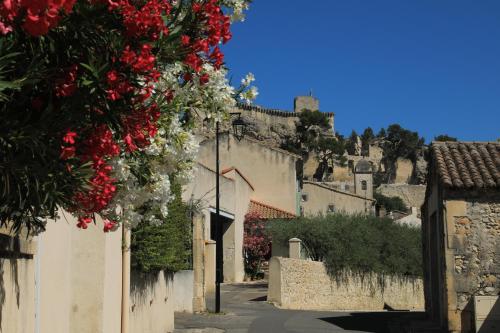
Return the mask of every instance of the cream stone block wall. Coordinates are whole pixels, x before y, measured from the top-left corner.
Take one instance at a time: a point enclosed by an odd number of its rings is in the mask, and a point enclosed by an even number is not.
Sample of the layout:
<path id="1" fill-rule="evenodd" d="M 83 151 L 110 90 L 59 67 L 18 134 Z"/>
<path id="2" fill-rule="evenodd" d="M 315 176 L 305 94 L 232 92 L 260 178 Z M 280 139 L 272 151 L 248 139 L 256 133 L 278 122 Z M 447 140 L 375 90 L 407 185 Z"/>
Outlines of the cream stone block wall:
<path id="1" fill-rule="evenodd" d="M 162 272 L 156 273 L 150 273 L 146 274 L 137 272 L 131 272 L 130 325 L 130 333 L 162 333 L 173 332 L 174 326 L 174 312 L 173 275 Z"/>
<path id="2" fill-rule="evenodd" d="M 270 260 L 268 300 L 281 308 L 303 310 L 330 310 L 334 311 L 361 310 L 374 311 L 383 310 L 385 304 L 399 310 L 424 310 L 424 304 L 423 283 L 421 279 L 410 280 L 398 279 L 394 277 L 386 277 L 384 289 L 379 283 L 380 279 L 377 275 L 362 278 L 351 274 L 346 275 L 337 281 L 330 278 L 323 263 L 306 260 L 275 257 Z"/>

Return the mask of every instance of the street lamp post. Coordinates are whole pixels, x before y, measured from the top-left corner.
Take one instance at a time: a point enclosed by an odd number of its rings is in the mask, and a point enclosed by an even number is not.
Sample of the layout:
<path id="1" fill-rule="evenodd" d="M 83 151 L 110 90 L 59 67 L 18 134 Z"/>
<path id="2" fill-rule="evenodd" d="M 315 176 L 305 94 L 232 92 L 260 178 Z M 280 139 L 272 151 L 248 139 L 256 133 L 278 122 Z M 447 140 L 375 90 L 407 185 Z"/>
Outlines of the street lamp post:
<path id="1" fill-rule="evenodd" d="M 217 119 L 216 124 L 216 197 L 215 231 L 216 251 L 216 279 L 215 312 L 220 314 L 221 308 L 221 298 L 220 285 L 223 281 L 223 228 L 220 216 L 220 183 L 219 179 L 220 175 L 220 165 L 219 142 L 219 122 Z M 230 116 L 237 116 L 239 117 L 232 122 L 233 134 L 238 141 L 242 139 L 245 133 L 246 124 L 244 122 L 241 118 L 241 113 L 230 113 Z"/>

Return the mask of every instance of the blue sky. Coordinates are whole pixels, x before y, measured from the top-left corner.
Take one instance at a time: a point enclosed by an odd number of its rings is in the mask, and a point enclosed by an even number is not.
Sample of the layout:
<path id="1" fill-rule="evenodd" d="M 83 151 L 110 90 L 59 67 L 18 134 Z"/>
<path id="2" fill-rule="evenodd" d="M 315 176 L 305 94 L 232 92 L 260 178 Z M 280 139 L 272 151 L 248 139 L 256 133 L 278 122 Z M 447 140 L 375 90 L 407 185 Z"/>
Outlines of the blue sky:
<path id="1" fill-rule="evenodd" d="M 287 0 L 254 0 L 245 22 L 233 25 L 233 40 L 225 46 L 226 61 L 235 85 L 248 71 L 255 74 L 260 94 L 256 101 L 257 105 L 288 110 L 293 109 L 293 96 L 309 94 L 311 88 L 315 97 L 320 98 L 320 110 L 336 112 L 336 130 L 348 136 L 353 128 L 359 132 L 370 125 L 376 131 L 393 123 L 418 132 L 428 141 L 438 134 L 448 134 L 470 142 L 500 139 L 500 0 L 317 0 L 309 1 Z"/>

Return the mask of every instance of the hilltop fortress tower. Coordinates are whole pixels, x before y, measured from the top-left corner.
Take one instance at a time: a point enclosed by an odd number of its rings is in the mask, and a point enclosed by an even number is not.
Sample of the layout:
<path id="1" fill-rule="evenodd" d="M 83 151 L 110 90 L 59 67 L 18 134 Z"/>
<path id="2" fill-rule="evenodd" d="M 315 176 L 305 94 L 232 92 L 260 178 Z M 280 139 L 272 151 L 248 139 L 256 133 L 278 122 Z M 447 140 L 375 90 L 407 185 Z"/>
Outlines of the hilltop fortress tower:
<path id="1" fill-rule="evenodd" d="M 299 115 L 303 110 L 320 111 L 318 99 L 312 96 L 297 96 L 294 100 L 294 107 L 292 112 L 288 111 L 243 104 L 241 103 L 237 105 L 234 111 L 237 112 L 241 112 L 247 123 L 250 123 L 252 132 L 257 132 L 262 139 L 272 137 L 274 133 L 279 135 L 284 134 L 285 136 L 287 132 L 295 133 L 296 125 L 299 119 Z M 322 112 L 328 117 L 332 134 L 335 134 L 334 121 L 335 116 L 333 112 Z"/>

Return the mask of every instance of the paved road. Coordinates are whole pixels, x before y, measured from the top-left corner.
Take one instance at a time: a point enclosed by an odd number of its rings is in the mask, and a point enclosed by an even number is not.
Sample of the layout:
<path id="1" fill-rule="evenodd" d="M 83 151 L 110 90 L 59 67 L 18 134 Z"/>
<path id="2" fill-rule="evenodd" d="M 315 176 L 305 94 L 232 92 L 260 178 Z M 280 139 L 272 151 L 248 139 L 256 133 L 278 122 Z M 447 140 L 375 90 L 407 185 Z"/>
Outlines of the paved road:
<path id="1" fill-rule="evenodd" d="M 351 333 L 358 332 L 389 333 L 387 323 L 392 318 L 408 315 L 408 313 L 390 312 L 355 313 L 281 310 L 266 302 L 267 284 L 228 284 L 222 286 L 222 310 L 224 314 L 176 314 L 174 333 L 304 333 L 337 332 Z"/>

